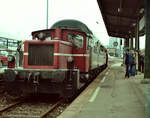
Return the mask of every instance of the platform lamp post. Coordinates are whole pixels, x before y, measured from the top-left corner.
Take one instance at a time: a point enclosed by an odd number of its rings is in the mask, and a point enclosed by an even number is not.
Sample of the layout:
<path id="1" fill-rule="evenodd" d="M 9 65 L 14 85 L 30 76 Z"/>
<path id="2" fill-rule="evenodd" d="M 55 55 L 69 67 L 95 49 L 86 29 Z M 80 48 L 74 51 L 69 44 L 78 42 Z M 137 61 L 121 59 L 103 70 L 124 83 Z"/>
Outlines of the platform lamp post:
<path id="1" fill-rule="evenodd" d="M 48 0 L 47 1 L 47 6 L 46 15 L 47 13 L 46 18 L 46 29 L 48 29 L 48 2 L 49 4 Z"/>

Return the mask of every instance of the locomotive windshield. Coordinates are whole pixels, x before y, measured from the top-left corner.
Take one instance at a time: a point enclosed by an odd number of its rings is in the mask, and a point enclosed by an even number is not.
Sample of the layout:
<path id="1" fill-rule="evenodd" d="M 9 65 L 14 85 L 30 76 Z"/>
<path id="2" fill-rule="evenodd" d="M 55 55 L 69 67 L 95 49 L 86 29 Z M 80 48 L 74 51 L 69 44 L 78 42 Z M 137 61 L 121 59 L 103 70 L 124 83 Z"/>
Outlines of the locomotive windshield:
<path id="1" fill-rule="evenodd" d="M 34 40 L 40 40 L 44 38 L 46 40 L 51 40 L 52 38 L 51 39 L 51 34 L 49 33 L 45 33 L 41 32 L 39 33 L 34 35 Z"/>
<path id="2" fill-rule="evenodd" d="M 46 39 L 44 40 L 52 40 L 51 35 L 48 33 L 46 33 Z"/>
<path id="3" fill-rule="evenodd" d="M 82 35 L 76 34 L 69 34 L 68 33 L 67 38 L 68 41 L 73 43 L 76 48 L 83 48 L 84 37 Z"/>

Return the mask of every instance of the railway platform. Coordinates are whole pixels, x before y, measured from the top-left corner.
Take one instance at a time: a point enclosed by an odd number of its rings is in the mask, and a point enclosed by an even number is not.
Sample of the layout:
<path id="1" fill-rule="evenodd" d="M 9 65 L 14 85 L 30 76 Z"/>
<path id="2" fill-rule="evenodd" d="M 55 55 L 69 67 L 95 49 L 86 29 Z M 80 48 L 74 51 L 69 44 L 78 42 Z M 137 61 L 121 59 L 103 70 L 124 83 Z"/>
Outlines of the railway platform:
<path id="1" fill-rule="evenodd" d="M 97 77 L 80 95 L 77 99 L 72 102 L 72 104 L 57 118 L 144 118 L 146 117 L 145 100 L 144 88 L 144 84 L 141 84 L 141 80 L 145 77 L 142 73 L 128 79 L 125 79 L 124 74 L 125 76 L 125 67 L 121 66 L 121 62 L 116 62 L 118 63 L 113 64 L 110 66 Z"/>

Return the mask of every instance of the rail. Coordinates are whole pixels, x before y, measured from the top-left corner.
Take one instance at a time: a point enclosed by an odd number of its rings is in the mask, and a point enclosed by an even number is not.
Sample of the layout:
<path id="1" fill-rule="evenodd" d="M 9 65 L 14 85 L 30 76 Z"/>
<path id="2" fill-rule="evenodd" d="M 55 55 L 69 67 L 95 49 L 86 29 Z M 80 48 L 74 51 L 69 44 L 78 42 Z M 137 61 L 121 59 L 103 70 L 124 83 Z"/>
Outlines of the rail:
<path id="1" fill-rule="evenodd" d="M 4 117 L 11 118 L 17 117 L 26 118 L 44 118 L 46 116 L 52 111 L 60 105 L 63 101 L 63 99 L 62 99 L 60 100 L 59 100 L 53 104 L 51 103 L 52 104 L 46 103 L 39 103 L 35 102 L 37 103 L 20 102 L 15 103 L 6 107 L 2 109 L 0 109 L 0 115 Z"/>

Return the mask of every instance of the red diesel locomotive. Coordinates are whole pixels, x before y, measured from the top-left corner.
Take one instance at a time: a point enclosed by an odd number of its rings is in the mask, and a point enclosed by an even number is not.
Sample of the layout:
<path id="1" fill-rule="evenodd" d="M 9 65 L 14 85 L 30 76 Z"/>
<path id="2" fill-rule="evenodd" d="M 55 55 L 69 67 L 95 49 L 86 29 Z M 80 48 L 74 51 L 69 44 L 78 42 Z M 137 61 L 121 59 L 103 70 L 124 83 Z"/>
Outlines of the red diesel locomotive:
<path id="1" fill-rule="evenodd" d="M 107 51 L 93 35 L 86 25 L 79 21 L 75 20 L 62 20 L 57 22 L 49 29 L 42 30 L 33 32 L 32 33 L 33 40 L 26 40 L 24 43 L 24 51 L 23 64 L 23 68 L 12 68 L 6 69 L 4 74 L 4 78 L 6 82 L 6 88 L 9 88 L 9 92 L 16 93 L 14 92 L 20 93 L 58 93 L 62 97 L 67 98 L 71 97 L 76 94 L 81 87 L 91 80 L 92 77 L 95 76 L 103 69 L 107 66 Z M 8 62 L 11 63 L 11 58 Z"/>

